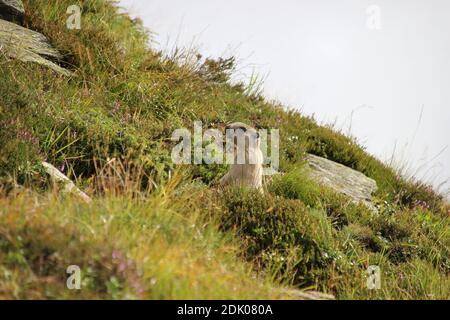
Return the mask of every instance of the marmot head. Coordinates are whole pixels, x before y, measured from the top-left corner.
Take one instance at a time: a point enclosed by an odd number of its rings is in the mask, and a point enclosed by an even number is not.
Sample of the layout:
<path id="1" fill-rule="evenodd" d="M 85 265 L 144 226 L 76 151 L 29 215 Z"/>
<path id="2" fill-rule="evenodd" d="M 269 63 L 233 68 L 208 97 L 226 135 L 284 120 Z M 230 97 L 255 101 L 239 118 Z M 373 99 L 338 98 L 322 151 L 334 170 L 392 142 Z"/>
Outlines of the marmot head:
<path id="1" fill-rule="evenodd" d="M 243 133 L 247 137 L 256 139 L 258 147 L 259 145 L 260 136 L 256 129 L 244 123 L 240 122 L 233 122 L 235 123 L 228 124 L 225 129 L 231 129 L 235 131 L 236 135 Z"/>
<path id="2" fill-rule="evenodd" d="M 263 156 L 260 147 L 261 142 L 259 133 L 255 129 L 244 123 L 240 122 L 235 122 L 226 126 L 226 130 L 233 130 L 231 134 L 228 131 L 226 136 L 228 141 L 233 141 L 231 146 L 227 143 L 227 153 L 232 149 L 228 149 L 229 148 L 233 148 L 235 153 L 235 160 L 237 164 L 258 164 L 262 163 Z"/>

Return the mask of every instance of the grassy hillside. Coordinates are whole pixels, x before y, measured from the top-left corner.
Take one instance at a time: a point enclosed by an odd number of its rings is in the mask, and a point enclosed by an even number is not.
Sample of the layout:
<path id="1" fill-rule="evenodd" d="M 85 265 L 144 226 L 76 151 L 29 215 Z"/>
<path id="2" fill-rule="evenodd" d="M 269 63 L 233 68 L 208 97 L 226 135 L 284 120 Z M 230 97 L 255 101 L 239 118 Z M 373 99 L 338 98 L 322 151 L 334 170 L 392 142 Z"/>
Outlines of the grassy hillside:
<path id="1" fill-rule="evenodd" d="M 27 26 L 46 35 L 65 57 L 61 64 L 75 73 L 73 78 L 62 77 L 39 65 L 14 61 L 0 56 L 0 298 L 7 298 L 288 298 L 281 289 L 287 287 L 317 290 L 334 294 L 337 298 L 438 299 L 449 298 L 450 286 L 449 235 L 449 208 L 431 188 L 421 183 L 403 179 L 395 171 L 365 152 L 361 145 L 331 128 L 320 126 L 313 119 L 266 100 L 249 85 L 231 85 L 228 80 L 233 71 L 233 59 L 206 60 L 196 53 L 180 51 L 168 58 L 148 46 L 149 39 L 140 22 L 120 13 L 108 0 L 25 1 Z M 213 185 L 226 171 L 226 166 L 173 166 L 170 156 L 172 131 L 181 127 L 192 128 L 194 120 L 201 120 L 209 128 L 223 128 L 227 122 L 240 121 L 260 127 L 280 129 L 281 170 L 287 174 L 274 179 L 263 195 L 247 190 L 232 189 L 218 193 Z M 357 170 L 376 180 L 379 188 L 373 200 L 378 205 L 378 214 L 310 181 L 303 168 L 306 152 L 331 159 Z M 41 164 L 43 159 L 57 166 L 94 199 L 93 204 L 85 204 L 74 198 L 61 195 L 45 174 Z M 65 288 L 66 267 L 77 264 L 82 268 L 83 290 L 71 291 Z M 67 7 L 76 3 L 83 7 L 82 30 L 66 30 Z M 366 270 L 369 265 L 378 265 L 382 271 L 381 290 L 367 290 Z"/>

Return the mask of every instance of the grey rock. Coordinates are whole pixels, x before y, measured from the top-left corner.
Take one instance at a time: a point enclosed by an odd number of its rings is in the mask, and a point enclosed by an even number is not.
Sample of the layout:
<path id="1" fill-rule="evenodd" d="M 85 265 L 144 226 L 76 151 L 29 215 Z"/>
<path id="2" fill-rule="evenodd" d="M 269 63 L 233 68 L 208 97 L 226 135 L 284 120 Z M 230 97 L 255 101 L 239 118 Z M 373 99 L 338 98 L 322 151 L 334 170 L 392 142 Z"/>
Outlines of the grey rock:
<path id="1" fill-rule="evenodd" d="M 23 4 L 21 0 L 0 0 L 0 19 L 1 19 L 22 24 L 25 12 Z"/>
<path id="2" fill-rule="evenodd" d="M 309 154 L 307 156 L 307 161 L 310 169 L 310 176 L 316 181 L 340 193 L 347 195 L 354 203 L 363 203 L 372 210 L 377 211 L 371 200 L 372 194 L 377 191 L 377 185 L 375 181 L 362 173 L 340 164 L 324 158 Z"/>
<path id="3" fill-rule="evenodd" d="M 63 184 L 64 186 L 63 190 L 61 190 L 65 193 L 71 193 L 77 196 L 87 203 L 91 203 L 92 201 L 90 197 L 78 188 L 75 185 L 71 180 L 56 168 L 52 165 L 46 162 L 42 162 L 42 164 L 46 171 L 52 178 L 55 181 Z"/>
<path id="4" fill-rule="evenodd" d="M 16 24 L 4 20 L 0 20 L 0 54 L 5 54 L 6 56 L 26 62 L 34 62 L 45 66 L 65 76 L 72 76 L 71 72 L 48 59 L 57 60 L 62 60 L 62 55 L 54 48 L 53 48 L 46 37 L 40 33 L 25 28 Z"/>
<path id="5" fill-rule="evenodd" d="M 335 296 L 333 295 L 321 292 L 313 291 L 303 291 L 295 289 L 284 289 L 280 292 L 296 300 L 335 300 Z"/>

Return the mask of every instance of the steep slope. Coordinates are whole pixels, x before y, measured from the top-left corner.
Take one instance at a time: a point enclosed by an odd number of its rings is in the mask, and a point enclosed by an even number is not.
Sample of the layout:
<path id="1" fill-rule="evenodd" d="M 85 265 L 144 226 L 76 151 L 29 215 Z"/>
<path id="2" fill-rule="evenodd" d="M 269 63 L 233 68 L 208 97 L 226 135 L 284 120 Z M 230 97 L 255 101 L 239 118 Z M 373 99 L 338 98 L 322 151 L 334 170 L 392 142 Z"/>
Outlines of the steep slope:
<path id="1" fill-rule="evenodd" d="M 172 57 L 166 57 L 148 47 L 148 35 L 139 23 L 120 13 L 109 1 L 100 0 L 79 2 L 83 12 L 81 30 L 66 29 L 67 11 L 73 0 L 47 1 L 26 1 L 24 26 L 46 36 L 64 58 L 57 63 L 73 72 L 73 76 L 62 76 L 40 65 L 21 62 L 0 54 L 0 181 L 2 188 L 0 216 L 0 295 L 7 297 L 61 298 L 65 297 L 224 298 L 287 297 L 278 293 L 283 285 L 334 293 L 339 298 L 449 298 L 449 209 L 431 188 L 418 182 L 406 181 L 393 170 L 370 155 L 356 141 L 295 112 L 253 93 L 251 87 L 228 83 L 234 59 L 204 60 L 198 53 L 179 51 Z M 226 166 L 217 165 L 175 166 L 170 159 L 172 131 L 182 127 L 191 128 L 198 119 L 208 128 L 223 128 L 227 122 L 240 121 L 259 127 L 280 129 L 281 169 L 285 174 L 274 179 L 264 195 L 247 190 L 229 190 L 218 194 L 212 185 L 226 172 Z M 378 214 L 311 180 L 303 167 L 308 153 L 324 157 L 363 173 L 376 181 L 378 189 L 372 200 L 377 206 Z M 74 199 L 58 197 L 42 166 L 42 160 L 55 165 L 95 199 L 91 206 Z M 65 289 L 65 268 L 72 264 L 79 265 L 85 273 L 84 291 L 72 292 Z M 380 290 L 369 290 L 365 284 L 368 265 L 379 265 L 383 276 Z"/>

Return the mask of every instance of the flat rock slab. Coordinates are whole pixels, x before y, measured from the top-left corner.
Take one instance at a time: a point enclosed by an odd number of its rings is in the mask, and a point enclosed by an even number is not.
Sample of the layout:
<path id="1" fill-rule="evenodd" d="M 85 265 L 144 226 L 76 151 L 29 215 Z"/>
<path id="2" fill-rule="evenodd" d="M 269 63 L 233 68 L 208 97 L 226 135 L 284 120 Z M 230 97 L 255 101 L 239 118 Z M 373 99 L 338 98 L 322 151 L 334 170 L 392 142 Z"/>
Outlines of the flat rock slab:
<path id="1" fill-rule="evenodd" d="M 283 289 L 282 293 L 294 299 L 301 300 L 335 300 L 335 298 L 333 295 L 315 291 L 302 291 L 294 289 Z"/>
<path id="2" fill-rule="evenodd" d="M 23 4 L 21 0 L 0 0 L 0 19 L 1 19 L 22 24 L 25 12 Z"/>
<path id="3" fill-rule="evenodd" d="M 338 192 L 346 195 L 351 198 L 354 203 L 363 203 L 371 209 L 376 210 L 371 201 L 371 195 L 378 190 L 375 180 L 371 179 L 360 172 L 352 169 L 343 165 L 321 157 L 309 154 L 308 153 L 307 159 L 310 169 L 310 174 L 313 179 L 322 184 Z"/>
<path id="4" fill-rule="evenodd" d="M 0 19 L 0 54 L 5 54 L 6 56 L 26 62 L 34 62 L 45 66 L 63 75 L 68 76 L 73 74 L 69 71 L 61 67 L 49 59 L 58 60 L 62 60 L 62 55 L 54 48 L 51 45 L 46 37 L 40 33 L 28 29 L 13 23 Z"/>

